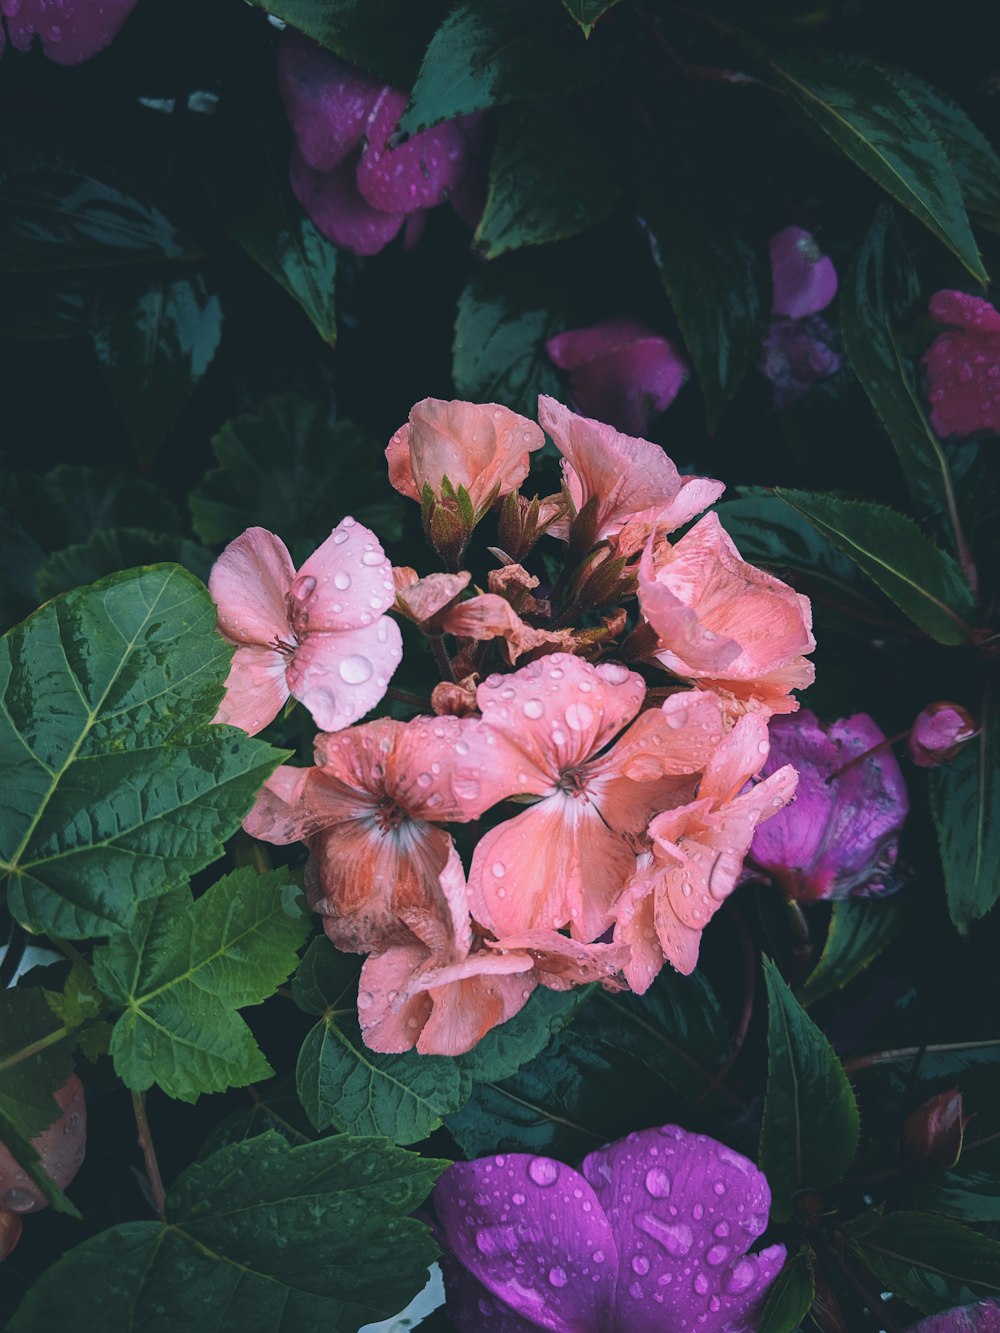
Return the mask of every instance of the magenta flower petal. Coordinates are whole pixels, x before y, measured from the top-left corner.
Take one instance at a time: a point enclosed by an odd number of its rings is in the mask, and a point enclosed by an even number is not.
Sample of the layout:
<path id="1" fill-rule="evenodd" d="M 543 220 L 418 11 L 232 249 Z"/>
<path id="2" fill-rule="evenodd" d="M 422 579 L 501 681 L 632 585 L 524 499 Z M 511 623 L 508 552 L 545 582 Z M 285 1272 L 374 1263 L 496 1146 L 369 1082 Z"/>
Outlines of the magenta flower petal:
<path id="1" fill-rule="evenodd" d="M 838 283 L 834 265 L 828 256 L 823 255 L 811 233 L 791 225 L 773 236 L 769 243 L 773 290 L 772 313 L 798 319 L 819 313 L 827 307 L 836 295 Z"/>
<path id="2" fill-rule="evenodd" d="M 550 1158 L 513 1154 L 452 1165 L 438 1180 L 433 1197 L 446 1244 L 466 1270 L 528 1326 L 563 1333 L 607 1333 L 613 1326 L 612 1314 L 618 1255 L 612 1230 L 591 1186 L 578 1172 Z"/>
<path id="3" fill-rule="evenodd" d="M 310 167 L 297 148 L 293 148 L 290 164 L 290 179 L 292 190 L 300 204 L 322 234 L 335 244 L 357 255 L 370 256 L 379 253 L 399 232 L 405 220 L 404 212 L 383 212 L 371 207 L 358 192 L 355 179 L 355 158 L 350 158 L 332 171 L 319 172 Z"/>
<path id="4" fill-rule="evenodd" d="M 629 1333 L 661 1333 L 665 1329 L 697 1328 L 705 1333 L 751 1329 L 763 1297 L 784 1262 L 784 1247 L 774 1246 L 755 1256 L 745 1252 L 767 1227 L 771 1195 L 765 1177 L 748 1159 L 713 1140 L 669 1125 L 633 1134 L 586 1157 L 581 1168 L 607 1215 L 619 1247 L 620 1275 L 617 1290 L 614 1328 Z"/>
<path id="5" fill-rule="evenodd" d="M 538 1324 L 513 1312 L 509 1306 L 486 1287 L 449 1253 L 445 1244 L 440 1261 L 446 1284 L 448 1317 L 458 1333 L 519 1333 L 537 1333 Z"/>
<path id="6" fill-rule="evenodd" d="M 287 28 L 282 34 L 278 49 L 277 72 L 280 93 L 303 160 L 315 170 L 327 172 L 340 164 L 360 144 L 367 123 L 382 90 L 382 86 L 292 28 Z"/>
<path id="7" fill-rule="evenodd" d="M 960 705 L 944 701 L 940 701 L 930 705 L 921 711 L 914 722 L 908 740 L 908 751 L 911 762 L 920 767 L 936 767 L 951 761 L 968 740 L 977 734 L 978 727 L 968 711 Z"/>
<path id="8" fill-rule="evenodd" d="M 374 208 L 387 212 L 410 213 L 442 203 L 457 184 L 463 171 L 467 139 L 454 121 L 447 121 L 414 135 L 398 147 L 389 147 L 388 142 L 397 126 L 408 99 L 406 94 L 390 88 L 384 88 L 366 130 L 366 141 L 357 170 L 357 186 L 364 199 Z"/>
<path id="9" fill-rule="evenodd" d="M 757 365 L 759 369 L 774 385 L 774 404 L 780 410 L 784 410 L 805 396 L 817 381 L 831 377 L 841 368 L 842 357 L 829 346 L 833 331 L 825 320 L 818 316 L 797 320 L 775 315 L 772 319 Z"/>
<path id="10" fill-rule="evenodd" d="M 82 63 L 106 48 L 118 33 L 135 6 L 137 0 L 1 0 L 0 12 L 5 18 L 11 44 L 21 52 L 29 51 L 35 36 L 40 38 L 45 55 L 55 63 L 68 66 Z"/>
<path id="11" fill-rule="evenodd" d="M 1000 1333 L 1000 1306 L 992 1302 L 983 1302 L 973 1305 L 957 1308 L 934 1315 L 913 1326 L 910 1333 Z"/>
<path id="12" fill-rule="evenodd" d="M 871 895 L 888 889 L 886 877 L 896 860 L 898 836 L 908 813 L 908 797 L 900 766 L 889 749 L 882 749 L 833 778 L 833 774 L 886 739 L 871 717 L 860 713 L 826 727 L 807 709 L 794 716 L 773 719 L 770 729 L 771 751 L 763 771 L 765 776 L 790 762 L 799 772 L 797 801 L 757 827 L 749 859 L 779 883 L 788 896 L 803 901 Z"/>
<path id="13" fill-rule="evenodd" d="M 930 300 L 930 313 L 937 321 L 957 326 L 938 336 L 924 355 L 921 362 L 927 381 L 927 396 L 931 405 L 930 418 L 935 432 L 942 437 L 966 438 L 982 431 L 1000 432 L 1000 314 L 989 302 L 962 292 L 945 290 L 935 294 Z"/>
<path id="14" fill-rule="evenodd" d="M 1000 333 L 1000 313 L 987 301 L 980 297 L 956 290 L 941 290 L 930 298 L 929 313 L 937 322 L 958 327 L 969 333 Z"/>

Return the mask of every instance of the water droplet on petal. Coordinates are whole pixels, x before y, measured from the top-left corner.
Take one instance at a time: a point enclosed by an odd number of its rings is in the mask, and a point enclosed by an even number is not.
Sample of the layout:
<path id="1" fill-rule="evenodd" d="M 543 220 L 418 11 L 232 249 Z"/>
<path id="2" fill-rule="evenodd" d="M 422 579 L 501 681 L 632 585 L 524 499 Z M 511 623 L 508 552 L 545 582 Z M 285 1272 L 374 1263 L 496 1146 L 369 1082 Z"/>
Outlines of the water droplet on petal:
<path id="1" fill-rule="evenodd" d="M 566 1285 L 567 1281 L 567 1275 L 561 1267 L 555 1266 L 549 1270 L 548 1279 L 553 1287 L 560 1288 Z"/>
<path id="2" fill-rule="evenodd" d="M 529 1161 L 528 1170 L 529 1177 L 538 1185 L 542 1187 L 551 1186 L 559 1176 L 559 1164 L 548 1158 L 538 1157 Z"/>
<path id="3" fill-rule="evenodd" d="M 690 1251 L 694 1239 L 692 1229 L 684 1223 L 668 1224 L 652 1213 L 644 1213 L 636 1216 L 636 1225 L 660 1244 L 672 1257 L 683 1257 Z"/>
<path id="4" fill-rule="evenodd" d="M 645 1188 L 650 1195 L 655 1198 L 668 1198 L 671 1188 L 671 1180 L 669 1175 L 663 1168 L 655 1167 L 647 1171 L 645 1178 Z"/>
<path id="5" fill-rule="evenodd" d="M 349 588 L 352 582 L 350 574 L 345 571 L 337 571 L 333 577 L 333 581 L 334 585 L 338 590 L 343 591 Z"/>
<path id="6" fill-rule="evenodd" d="M 502 878 L 506 872 L 506 867 L 504 863 L 496 860 L 491 867 L 491 872 L 495 878 Z"/>
<path id="7" fill-rule="evenodd" d="M 345 683 L 356 685 L 362 684 L 372 677 L 374 669 L 371 662 L 365 657 L 361 655 L 350 655 L 339 664 L 339 674 Z"/>
<path id="8" fill-rule="evenodd" d="M 631 1264 L 633 1271 L 641 1276 L 648 1273 L 650 1265 L 648 1258 L 643 1255 L 637 1255 L 632 1259 Z"/>
<path id="9" fill-rule="evenodd" d="M 529 699 L 523 706 L 523 711 L 526 716 L 532 719 L 536 719 L 542 716 L 544 711 L 544 707 L 540 700 L 534 699 Z"/>
<path id="10" fill-rule="evenodd" d="M 707 1263 L 712 1266 L 717 1266 L 723 1263 L 728 1258 L 729 1250 L 727 1246 L 720 1244 L 711 1247 L 706 1253 L 705 1258 Z"/>

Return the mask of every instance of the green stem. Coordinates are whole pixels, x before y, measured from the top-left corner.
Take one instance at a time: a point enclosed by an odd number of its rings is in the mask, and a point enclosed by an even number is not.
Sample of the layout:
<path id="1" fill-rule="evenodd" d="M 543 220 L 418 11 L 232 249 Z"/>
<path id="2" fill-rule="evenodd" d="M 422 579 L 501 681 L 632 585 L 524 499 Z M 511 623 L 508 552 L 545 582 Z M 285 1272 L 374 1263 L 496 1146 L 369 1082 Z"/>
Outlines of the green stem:
<path id="1" fill-rule="evenodd" d="M 29 1058 L 67 1038 L 71 1033 L 71 1028 L 63 1026 L 48 1034 L 0 1061 L 0 1073 L 5 1070 Z"/>
<path id="2" fill-rule="evenodd" d="M 983 1040 L 945 1044 L 925 1045 L 883 1050 L 845 1063 L 844 1070 L 849 1077 L 863 1069 L 881 1064 L 890 1063 L 905 1059 L 921 1058 L 926 1054 L 949 1053 L 1000 1046 L 1000 1038 Z"/>

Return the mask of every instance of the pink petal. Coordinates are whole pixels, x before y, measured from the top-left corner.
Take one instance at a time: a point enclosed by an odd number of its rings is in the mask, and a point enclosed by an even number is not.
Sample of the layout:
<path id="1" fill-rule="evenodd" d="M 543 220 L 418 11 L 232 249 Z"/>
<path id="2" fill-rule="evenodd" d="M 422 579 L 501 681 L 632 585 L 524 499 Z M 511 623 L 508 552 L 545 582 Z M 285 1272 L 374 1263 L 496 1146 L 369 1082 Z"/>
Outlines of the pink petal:
<path id="1" fill-rule="evenodd" d="M 271 647 L 279 640 L 295 646 L 287 605 L 287 599 L 295 573 L 294 566 L 283 542 L 276 535 L 258 527 L 248 529 L 228 545 L 217 559 L 209 576 L 208 588 L 218 608 L 220 631 L 233 642 Z"/>
<path id="2" fill-rule="evenodd" d="M 773 236 L 769 242 L 773 288 L 773 313 L 797 319 L 816 314 L 829 306 L 837 291 L 837 275 L 832 261 L 821 252 L 813 236 L 801 228 L 790 226 Z"/>
<path id="3" fill-rule="evenodd" d="M 619 1260 L 614 1235 L 590 1185 L 575 1171 L 549 1158 L 513 1154 L 452 1165 L 439 1179 L 432 1197 L 447 1245 L 466 1270 L 515 1313 L 539 1328 L 565 1333 L 607 1333 L 614 1325 L 611 1310 Z"/>
<path id="4" fill-rule="evenodd" d="M 287 658 L 281 651 L 254 645 L 237 647 L 226 683 L 226 692 L 212 721 L 238 727 L 252 737 L 273 721 L 283 707 L 290 693 L 286 675 Z"/>
<path id="5" fill-rule="evenodd" d="M 656 871 L 648 854 L 639 857 L 635 875 L 628 883 L 616 902 L 613 910 L 615 919 L 614 942 L 623 946 L 628 955 L 623 966 L 624 975 L 634 993 L 641 995 L 647 991 L 664 965 L 665 958 L 657 936 L 655 917 L 656 891 Z"/>
<path id="6" fill-rule="evenodd" d="M 35 35 L 40 38 L 45 55 L 55 63 L 66 66 L 82 63 L 106 48 L 118 33 L 135 6 L 137 0 L 76 0 L 68 6 L 61 4 L 54 10 L 46 0 L 23 0 L 20 4 L 7 0 L 2 9 L 11 43 L 15 49 L 24 52 L 29 50 Z"/>
<path id="7" fill-rule="evenodd" d="M 433 573 L 417 580 L 404 589 L 397 589 L 397 602 L 402 612 L 418 624 L 424 624 L 453 602 L 470 582 L 471 576 L 467 571 L 455 574 L 443 573 Z"/>
<path id="8" fill-rule="evenodd" d="M 409 443 L 410 426 L 408 421 L 395 431 L 385 450 L 390 484 L 400 493 L 407 497 L 420 502 L 421 498 L 421 486 L 418 486 L 414 476 Z"/>
<path id="9" fill-rule="evenodd" d="M 384 87 L 366 126 L 365 143 L 357 170 L 357 189 L 372 207 L 387 212 L 413 213 L 418 209 L 439 206 L 458 182 L 464 166 L 466 139 L 454 121 L 447 121 L 412 136 L 397 148 L 387 148 L 388 140 L 395 130 L 408 100 L 408 94 Z"/>
<path id="10" fill-rule="evenodd" d="M 357 1002 L 359 1021 L 365 1045 L 379 1053 L 396 1054 L 412 1049 L 431 1012 L 432 999 L 424 991 L 410 992 L 411 982 L 427 963 L 428 951 L 420 944 L 403 944 L 367 958 L 361 970 Z"/>
<path id="11" fill-rule="evenodd" d="M 629 952 L 623 945 L 608 943 L 581 943 L 552 930 L 532 930 L 491 943 L 490 947 L 502 953 L 526 952 L 530 954 L 539 983 L 553 990 L 567 990 L 575 986 L 596 982 L 603 982 L 608 990 L 622 989 L 621 983 L 613 980 L 629 960 Z"/>
<path id="12" fill-rule="evenodd" d="M 289 26 L 282 34 L 278 46 L 277 64 L 278 86 L 303 160 L 316 171 L 328 172 L 341 163 L 360 143 L 369 117 L 382 90 L 380 85 Z"/>
<path id="13" fill-rule="evenodd" d="M 991 303 L 981 297 L 954 290 L 942 290 L 931 296 L 929 304 L 929 313 L 934 320 L 942 324 L 953 325 L 970 333 L 1000 333 L 1000 314 Z"/>
<path id="14" fill-rule="evenodd" d="M 328 538 L 303 564 L 292 586 L 289 601 L 293 624 L 299 636 L 321 630 L 353 630 L 370 625 L 393 605 L 396 594 L 391 565 L 374 532 L 347 516 L 333 530 Z"/>
<path id="15" fill-rule="evenodd" d="M 311 168 L 301 155 L 297 147 L 293 147 L 290 162 L 290 183 L 295 197 L 321 233 L 335 244 L 357 255 L 370 256 L 382 251 L 402 228 L 405 218 L 404 213 L 387 213 L 372 208 L 356 190 L 354 158 L 350 158 L 330 172 L 320 173 Z"/>
<path id="16" fill-rule="evenodd" d="M 1000 322 L 1000 315 L 986 303 L 959 293 L 939 293 L 932 300 L 932 311 L 955 319 L 964 315 L 964 327 L 940 334 L 924 355 L 921 364 L 927 380 L 931 422 L 936 433 L 942 437 L 967 438 L 982 431 L 1000 432 L 1000 333 L 993 328 Z"/>
<path id="17" fill-rule="evenodd" d="M 711 1333 L 743 1327 L 758 1310 L 785 1257 L 784 1246 L 773 1247 L 757 1256 L 744 1257 L 751 1243 L 767 1228 L 771 1195 L 765 1178 L 749 1160 L 714 1140 L 668 1125 L 634 1134 L 586 1156 L 580 1170 L 593 1187 L 619 1245 L 621 1273 L 629 1277 L 617 1284 L 614 1326 L 632 1333 L 660 1333 L 673 1327 L 703 1329 Z"/>
<path id="18" fill-rule="evenodd" d="M 455 1056 L 463 1054 L 470 1050 L 493 1028 L 506 1022 L 522 1009 L 535 987 L 535 979 L 528 974 L 531 968 L 531 959 L 501 959 L 480 954 L 449 970 L 453 973 L 464 972 L 464 976 L 454 975 L 429 989 L 434 1005 L 417 1043 L 420 1054 Z"/>
<path id="19" fill-rule="evenodd" d="M 307 839 L 340 821 L 372 819 L 379 803 L 370 793 L 356 790 L 316 768 L 298 768 L 281 764 L 258 792 L 257 802 L 244 820 L 244 830 L 253 836 L 280 846 Z"/>
<path id="20" fill-rule="evenodd" d="M 338 731 L 357 721 L 378 704 L 385 695 L 388 683 L 402 659 L 402 637 L 398 624 L 387 616 L 381 616 L 372 624 L 359 629 L 329 632 L 310 632 L 293 655 L 287 670 L 288 688 L 309 710 L 317 726 L 326 732 Z"/>

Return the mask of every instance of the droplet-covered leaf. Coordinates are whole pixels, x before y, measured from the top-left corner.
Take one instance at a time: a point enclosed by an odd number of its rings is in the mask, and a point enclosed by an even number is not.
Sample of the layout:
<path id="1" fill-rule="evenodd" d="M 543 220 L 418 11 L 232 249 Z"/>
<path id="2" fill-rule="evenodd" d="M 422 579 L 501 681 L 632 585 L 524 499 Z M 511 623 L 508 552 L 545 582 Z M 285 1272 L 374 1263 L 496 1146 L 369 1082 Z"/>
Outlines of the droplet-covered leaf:
<path id="1" fill-rule="evenodd" d="M 210 726 L 228 675 L 231 649 L 215 631 L 216 610 L 205 588 L 187 572 L 170 565 L 123 572 L 50 602 L 0 640 L 0 765 L 7 777 L 0 790 L 0 869 L 8 878 L 8 904 L 13 915 L 28 929 L 72 939 L 129 929 L 139 903 L 167 891 L 216 859 L 282 754 L 232 728 Z"/>
<path id="2" fill-rule="evenodd" d="M 156 1083 L 171 1097 L 193 1102 L 199 1095 L 269 1077 L 271 1069 L 237 1010 L 266 1000 L 294 969 L 297 951 L 309 930 L 309 919 L 298 904 L 299 890 L 282 871 L 259 873 L 248 868 L 226 875 L 194 902 L 184 886 L 139 907 L 132 929 L 95 950 L 93 962 L 96 983 L 110 1000 L 125 1009 L 112 1032 L 111 1051 L 116 1071 L 128 1087 L 141 1092 Z"/>

